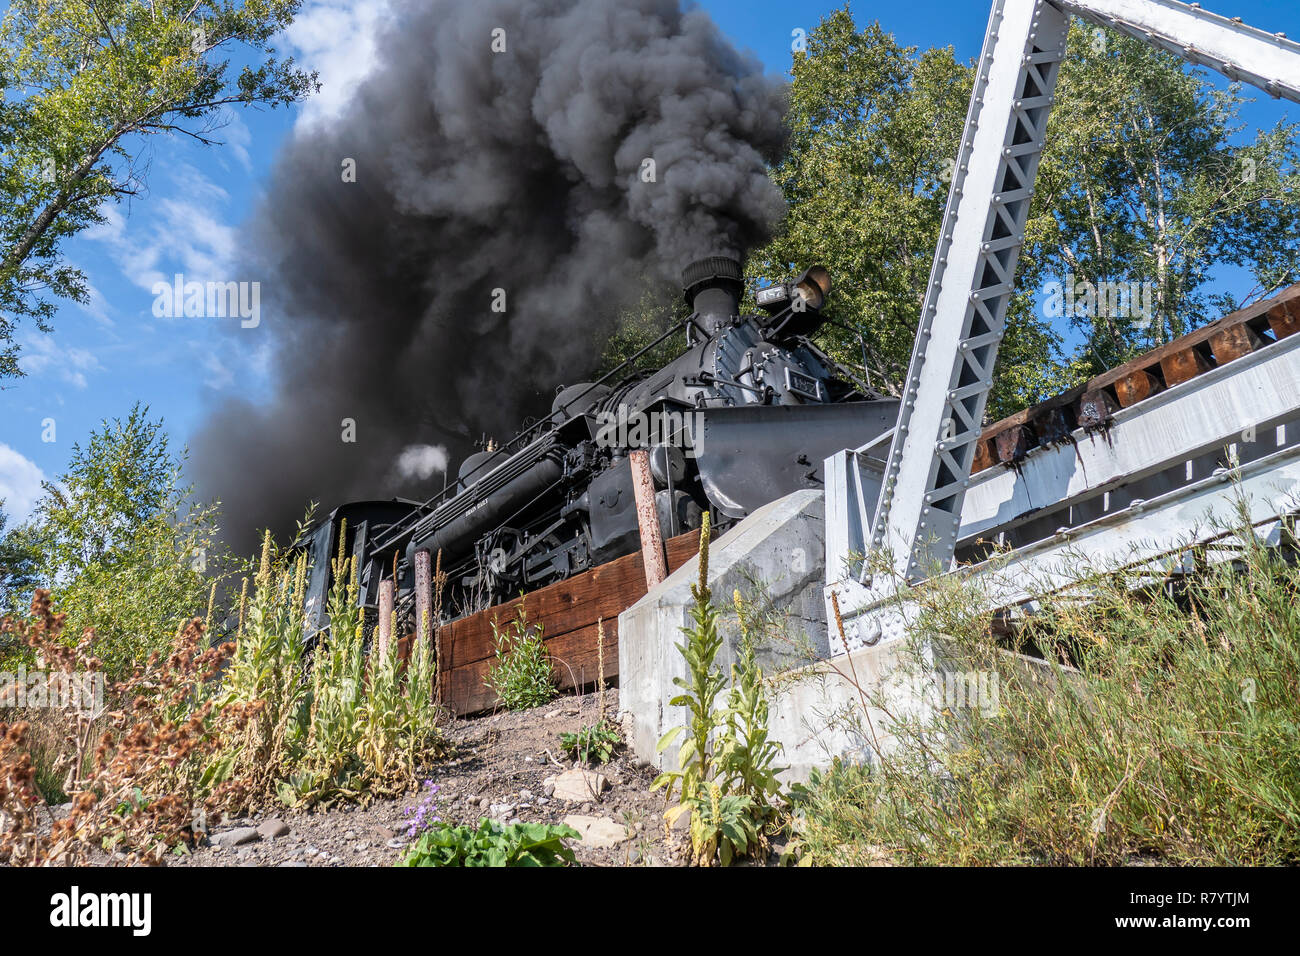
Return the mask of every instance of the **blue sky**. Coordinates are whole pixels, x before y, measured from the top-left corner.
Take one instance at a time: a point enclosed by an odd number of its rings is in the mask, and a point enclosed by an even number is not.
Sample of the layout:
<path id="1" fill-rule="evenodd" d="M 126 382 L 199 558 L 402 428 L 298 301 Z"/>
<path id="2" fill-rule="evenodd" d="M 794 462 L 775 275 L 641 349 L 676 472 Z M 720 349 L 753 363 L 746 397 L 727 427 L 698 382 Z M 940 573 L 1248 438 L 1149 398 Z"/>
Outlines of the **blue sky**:
<path id="1" fill-rule="evenodd" d="M 235 319 L 158 318 L 153 315 L 153 283 L 183 272 L 187 279 L 229 278 L 240 240 L 239 227 L 264 190 L 277 149 L 297 125 L 323 121 L 336 111 L 376 56 L 368 29 L 382 13 L 382 0 L 306 0 L 304 11 L 280 44 L 321 75 L 325 89 L 309 102 L 288 110 L 230 113 L 220 135 L 226 145 L 211 149 L 187 140 L 158 141 L 149 148 L 148 193 L 128 204 L 108 208 L 108 222 L 78 236 L 66 246 L 69 259 L 87 273 L 91 302 L 61 307 L 49 336 L 24 326 L 20 331 L 26 377 L 6 384 L 0 395 L 0 498 L 8 499 L 6 510 L 20 519 L 37 497 L 40 479 L 56 477 L 65 467 L 72 449 L 102 418 L 124 415 L 135 401 L 143 401 L 165 419 L 173 441 L 182 445 L 215 403 L 234 393 L 256 400 L 271 390 L 271 341 L 267 326 L 244 330 Z M 905 45 L 952 46 L 963 61 L 978 53 L 989 8 L 983 0 L 914 0 L 906 4 L 859 0 L 851 5 L 860 25 L 876 18 Z M 707 0 L 701 3 L 735 44 L 756 54 L 772 73 L 788 70 L 792 30 L 812 30 L 820 17 L 841 4 L 817 0 Z M 1231 10 L 1213 0 L 1204 4 L 1259 27 L 1300 35 L 1300 20 L 1290 0 L 1233 0 Z M 1251 126 L 1271 125 L 1287 114 L 1287 105 L 1260 95 L 1244 116 Z"/>

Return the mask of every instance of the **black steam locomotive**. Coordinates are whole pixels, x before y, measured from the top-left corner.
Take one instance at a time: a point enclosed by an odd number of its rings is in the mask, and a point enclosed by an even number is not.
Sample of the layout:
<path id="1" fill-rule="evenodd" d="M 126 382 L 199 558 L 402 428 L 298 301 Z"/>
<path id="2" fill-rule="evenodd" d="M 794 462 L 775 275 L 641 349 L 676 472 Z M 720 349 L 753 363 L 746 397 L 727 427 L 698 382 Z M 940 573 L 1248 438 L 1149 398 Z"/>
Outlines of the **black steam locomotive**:
<path id="1" fill-rule="evenodd" d="M 649 448 L 659 516 L 665 537 L 698 527 L 707 508 L 722 528 L 769 502 L 801 488 L 821 487 L 823 458 L 843 448 L 859 446 L 891 428 L 897 420 L 898 401 L 880 396 L 810 340 L 825 322 L 820 310 L 831 287 L 828 272 L 819 265 L 758 293 L 759 314 L 739 315 L 743 280 L 739 261 L 718 255 L 691 263 L 682 276 L 690 317 L 599 381 L 560 388 L 550 414 L 501 447 L 472 454 L 461 464 L 455 481 L 427 502 L 393 500 L 348 503 L 333 511 L 302 543 L 313 555 L 307 614 L 312 632 L 323 627 L 330 568 L 346 518 L 346 548 L 360 567 L 360 603 L 375 609 L 381 579 L 396 578 L 399 614 L 410 615 L 414 585 L 414 555 L 422 549 L 438 555 L 448 579 L 443 612 L 450 620 L 638 550 L 639 537 L 629 451 Z M 635 361 L 674 334 L 685 334 L 685 350 L 657 372 L 626 372 Z"/>

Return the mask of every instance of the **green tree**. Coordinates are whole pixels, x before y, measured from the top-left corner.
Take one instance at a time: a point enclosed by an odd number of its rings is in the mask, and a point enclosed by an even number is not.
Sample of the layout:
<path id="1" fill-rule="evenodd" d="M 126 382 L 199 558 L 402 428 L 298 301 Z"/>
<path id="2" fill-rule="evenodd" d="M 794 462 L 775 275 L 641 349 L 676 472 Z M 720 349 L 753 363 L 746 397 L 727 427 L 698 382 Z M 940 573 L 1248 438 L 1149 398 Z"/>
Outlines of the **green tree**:
<path id="1" fill-rule="evenodd" d="M 5 500 L 0 499 L 0 617 L 10 613 L 19 613 L 27 609 L 22 606 L 24 596 L 29 598 L 34 582 L 35 567 L 34 557 L 20 534 L 12 530 L 5 532 L 10 518 L 4 511 Z"/>
<path id="2" fill-rule="evenodd" d="M 824 344 L 837 359 L 865 369 L 874 387 L 897 396 L 908 365 L 973 81 L 973 68 L 958 62 L 952 48 L 922 50 L 902 46 L 875 21 L 859 31 L 848 7 L 829 13 L 808 36 L 806 49 L 793 55 L 789 153 L 773 173 L 790 206 L 778 235 L 748 262 L 752 275 L 774 278 L 813 261 L 828 266 L 835 285 L 826 313 L 837 325 L 824 332 Z M 1009 314 L 1007 334 L 1001 348 L 1003 370 L 989 405 L 996 415 L 1067 385 L 1056 337 L 1034 313 L 1032 296 L 1022 294 Z"/>
<path id="3" fill-rule="evenodd" d="M 139 194 L 143 182 L 142 152 L 152 136 L 181 133 L 206 144 L 215 143 L 224 108 L 235 105 L 284 105 L 316 89 L 315 75 L 296 69 L 291 58 L 280 58 L 269 40 L 293 20 L 299 0 L 11 0 L 0 24 L 0 378 L 21 375 L 13 335 L 23 317 L 47 332 L 58 296 L 84 302 L 87 293 L 83 275 L 60 256 L 61 242 L 91 224 L 103 221 L 104 203 Z M 250 62 L 235 71 L 228 56 L 237 49 Z"/>
<path id="4" fill-rule="evenodd" d="M 875 387 L 895 394 L 906 368 L 945 199 L 944 179 L 956 150 L 971 82 L 970 71 L 957 62 L 950 48 L 924 52 L 901 46 L 875 22 L 859 32 L 847 7 L 828 14 L 807 37 L 807 48 L 793 56 L 788 123 L 790 134 L 788 154 L 772 172 L 789 205 L 777 237 L 748 259 L 751 278 L 778 279 L 815 261 L 830 269 L 835 286 L 826 311 L 829 318 L 864 335 L 867 371 Z M 855 336 L 835 327 L 825 332 L 825 344 L 843 361 L 861 365 L 862 351 Z"/>
<path id="5" fill-rule="evenodd" d="M 1217 91 L 1202 72 L 1136 41 L 1076 24 L 1060 79 L 1021 260 L 988 412 L 994 418 L 1023 407 L 1297 278 L 1296 126 L 1280 123 L 1245 146 L 1234 146 L 1243 99 L 1236 88 Z M 777 278 L 814 261 L 828 266 L 835 281 L 828 317 L 862 333 L 866 341 L 866 368 L 877 388 L 896 395 L 910 356 L 971 88 L 972 68 L 957 63 L 952 50 L 903 48 L 875 22 L 859 31 L 847 6 L 824 17 L 792 62 L 789 154 L 773 173 L 791 207 L 776 238 L 749 258 L 751 277 Z M 1043 291 L 1052 283 L 1152 283 L 1154 315 L 1099 313 L 1069 317 L 1080 330 L 1083 344 L 1069 355 L 1062 350 L 1061 325 L 1038 313 Z M 1255 276 L 1256 288 L 1238 300 L 1206 291 L 1216 266 L 1241 265 Z M 849 364 L 863 365 L 857 337 L 832 327 L 825 343 L 834 356 Z"/>
<path id="6" fill-rule="evenodd" d="M 161 420 L 150 421 L 147 406 L 136 405 L 126 418 L 103 422 L 83 448 L 74 444 L 68 471 L 56 482 L 47 482 L 31 521 L 13 532 L 27 552 L 35 556 L 35 582 L 53 589 L 60 610 L 68 614 L 66 633 L 75 637 L 92 625 L 97 631 L 96 651 L 113 675 L 122 675 L 154 651 L 164 649 L 185 620 L 206 613 L 211 575 L 223 567 L 227 557 L 215 540 L 218 507 L 194 501 L 191 488 L 180 483 L 185 456 L 172 454 Z"/>
<path id="7" fill-rule="evenodd" d="M 1040 290 L 1050 281 L 1077 293 L 1078 314 L 1060 314 L 1078 328 L 1085 341 L 1077 358 L 1083 374 L 1101 371 L 1300 278 L 1300 195 L 1297 156 L 1300 125 L 1281 122 L 1237 146 L 1243 97 L 1238 84 L 1217 90 L 1204 71 L 1187 69 L 1180 58 L 1112 32 L 1077 24 L 1068 39 L 1068 58 L 1061 74 L 1020 265 L 1020 287 Z M 1251 274 L 1256 286 L 1240 297 L 1209 292 L 1216 267 L 1240 266 Z M 1108 283 L 1114 288 L 1146 284 L 1141 301 L 1089 301 L 1087 293 Z M 1066 313 L 1069 303 L 1056 296 L 1055 313 Z"/>

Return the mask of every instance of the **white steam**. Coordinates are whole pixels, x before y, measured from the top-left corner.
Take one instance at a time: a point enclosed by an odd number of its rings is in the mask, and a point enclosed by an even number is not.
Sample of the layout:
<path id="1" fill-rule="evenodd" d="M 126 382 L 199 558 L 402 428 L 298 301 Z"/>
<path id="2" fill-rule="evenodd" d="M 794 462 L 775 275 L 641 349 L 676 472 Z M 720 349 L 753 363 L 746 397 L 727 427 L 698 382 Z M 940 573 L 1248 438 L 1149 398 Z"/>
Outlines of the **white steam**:
<path id="1" fill-rule="evenodd" d="M 402 479 L 426 480 L 436 473 L 446 473 L 448 458 L 446 447 L 423 444 L 416 444 L 405 447 L 400 454 L 396 463 L 397 472 Z"/>

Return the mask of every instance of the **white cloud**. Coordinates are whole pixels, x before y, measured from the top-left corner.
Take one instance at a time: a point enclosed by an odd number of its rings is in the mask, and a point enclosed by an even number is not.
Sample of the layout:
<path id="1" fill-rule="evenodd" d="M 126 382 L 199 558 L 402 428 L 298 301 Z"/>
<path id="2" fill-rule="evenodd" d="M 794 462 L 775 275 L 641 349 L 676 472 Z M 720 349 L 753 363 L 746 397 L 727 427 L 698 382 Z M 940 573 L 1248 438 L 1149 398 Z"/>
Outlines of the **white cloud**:
<path id="1" fill-rule="evenodd" d="M 206 372 L 204 383 L 207 387 L 219 391 L 224 390 L 234 383 L 234 375 L 228 366 L 213 352 L 207 351 L 202 356 L 200 361 Z"/>
<path id="2" fill-rule="evenodd" d="M 377 28 L 389 14 L 388 0 L 318 0 L 305 5 L 281 37 L 304 69 L 318 71 L 321 90 L 304 101 L 298 122 L 304 126 L 337 118 L 352 97 L 356 87 L 370 72 L 379 58 L 376 42 Z"/>
<path id="3" fill-rule="evenodd" d="M 111 327 L 115 324 L 108 311 L 109 305 L 106 298 L 96 286 L 88 281 L 86 285 L 87 301 L 78 304 L 80 308 L 93 318 L 96 322 L 105 327 Z"/>
<path id="4" fill-rule="evenodd" d="M 79 389 L 85 389 L 88 384 L 85 373 L 104 369 L 97 357 L 88 349 L 57 345 L 52 335 L 25 335 L 21 340 L 22 353 L 18 363 L 23 372 L 35 378 L 50 375 Z"/>
<path id="5" fill-rule="evenodd" d="M 122 238 L 125 228 L 125 217 L 118 205 L 105 205 L 101 210 L 104 216 L 104 222 L 94 224 L 86 228 L 81 234 L 82 238 L 98 241 L 116 242 Z"/>
<path id="6" fill-rule="evenodd" d="M 4 510 L 9 519 L 9 528 L 29 517 L 35 504 L 42 494 L 43 473 L 37 465 L 6 444 L 0 442 L 0 499 L 4 499 Z"/>
<path id="7" fill-rule="evenodd" d="M 220 128 L 213 131 L 218 139 L 225 144 L 224 148 L 235 156 L 245 171 L 252 172 L 252 162 L 249 150 L 252 140 L 252 134 L 239 112 L 227 106 L 221 109 L 219 121 Z"/>
<path id="8" fill-rule="evenodd" d="M 238 229 L 222 221 L 222 208 L 230 198 L 228 193 L 191 164 L 179 163 L 168 170 L 175 191 L 171 196 L 151 201 L 147 214 L 136 220 L 129 231 L 119 211 L 111 209 L 108 221 L 87 231 L 86 238 L 107 242 L 112 256 L 132 284 L 151 292 L 156 282 L 171 283 L 176 272 L 182 272 L 187 281 L 227 281 L 239 279 L 233 275 L 239 239 Z M 141 299 L 140 305 L 147 309 L 153 301 Z"/>

